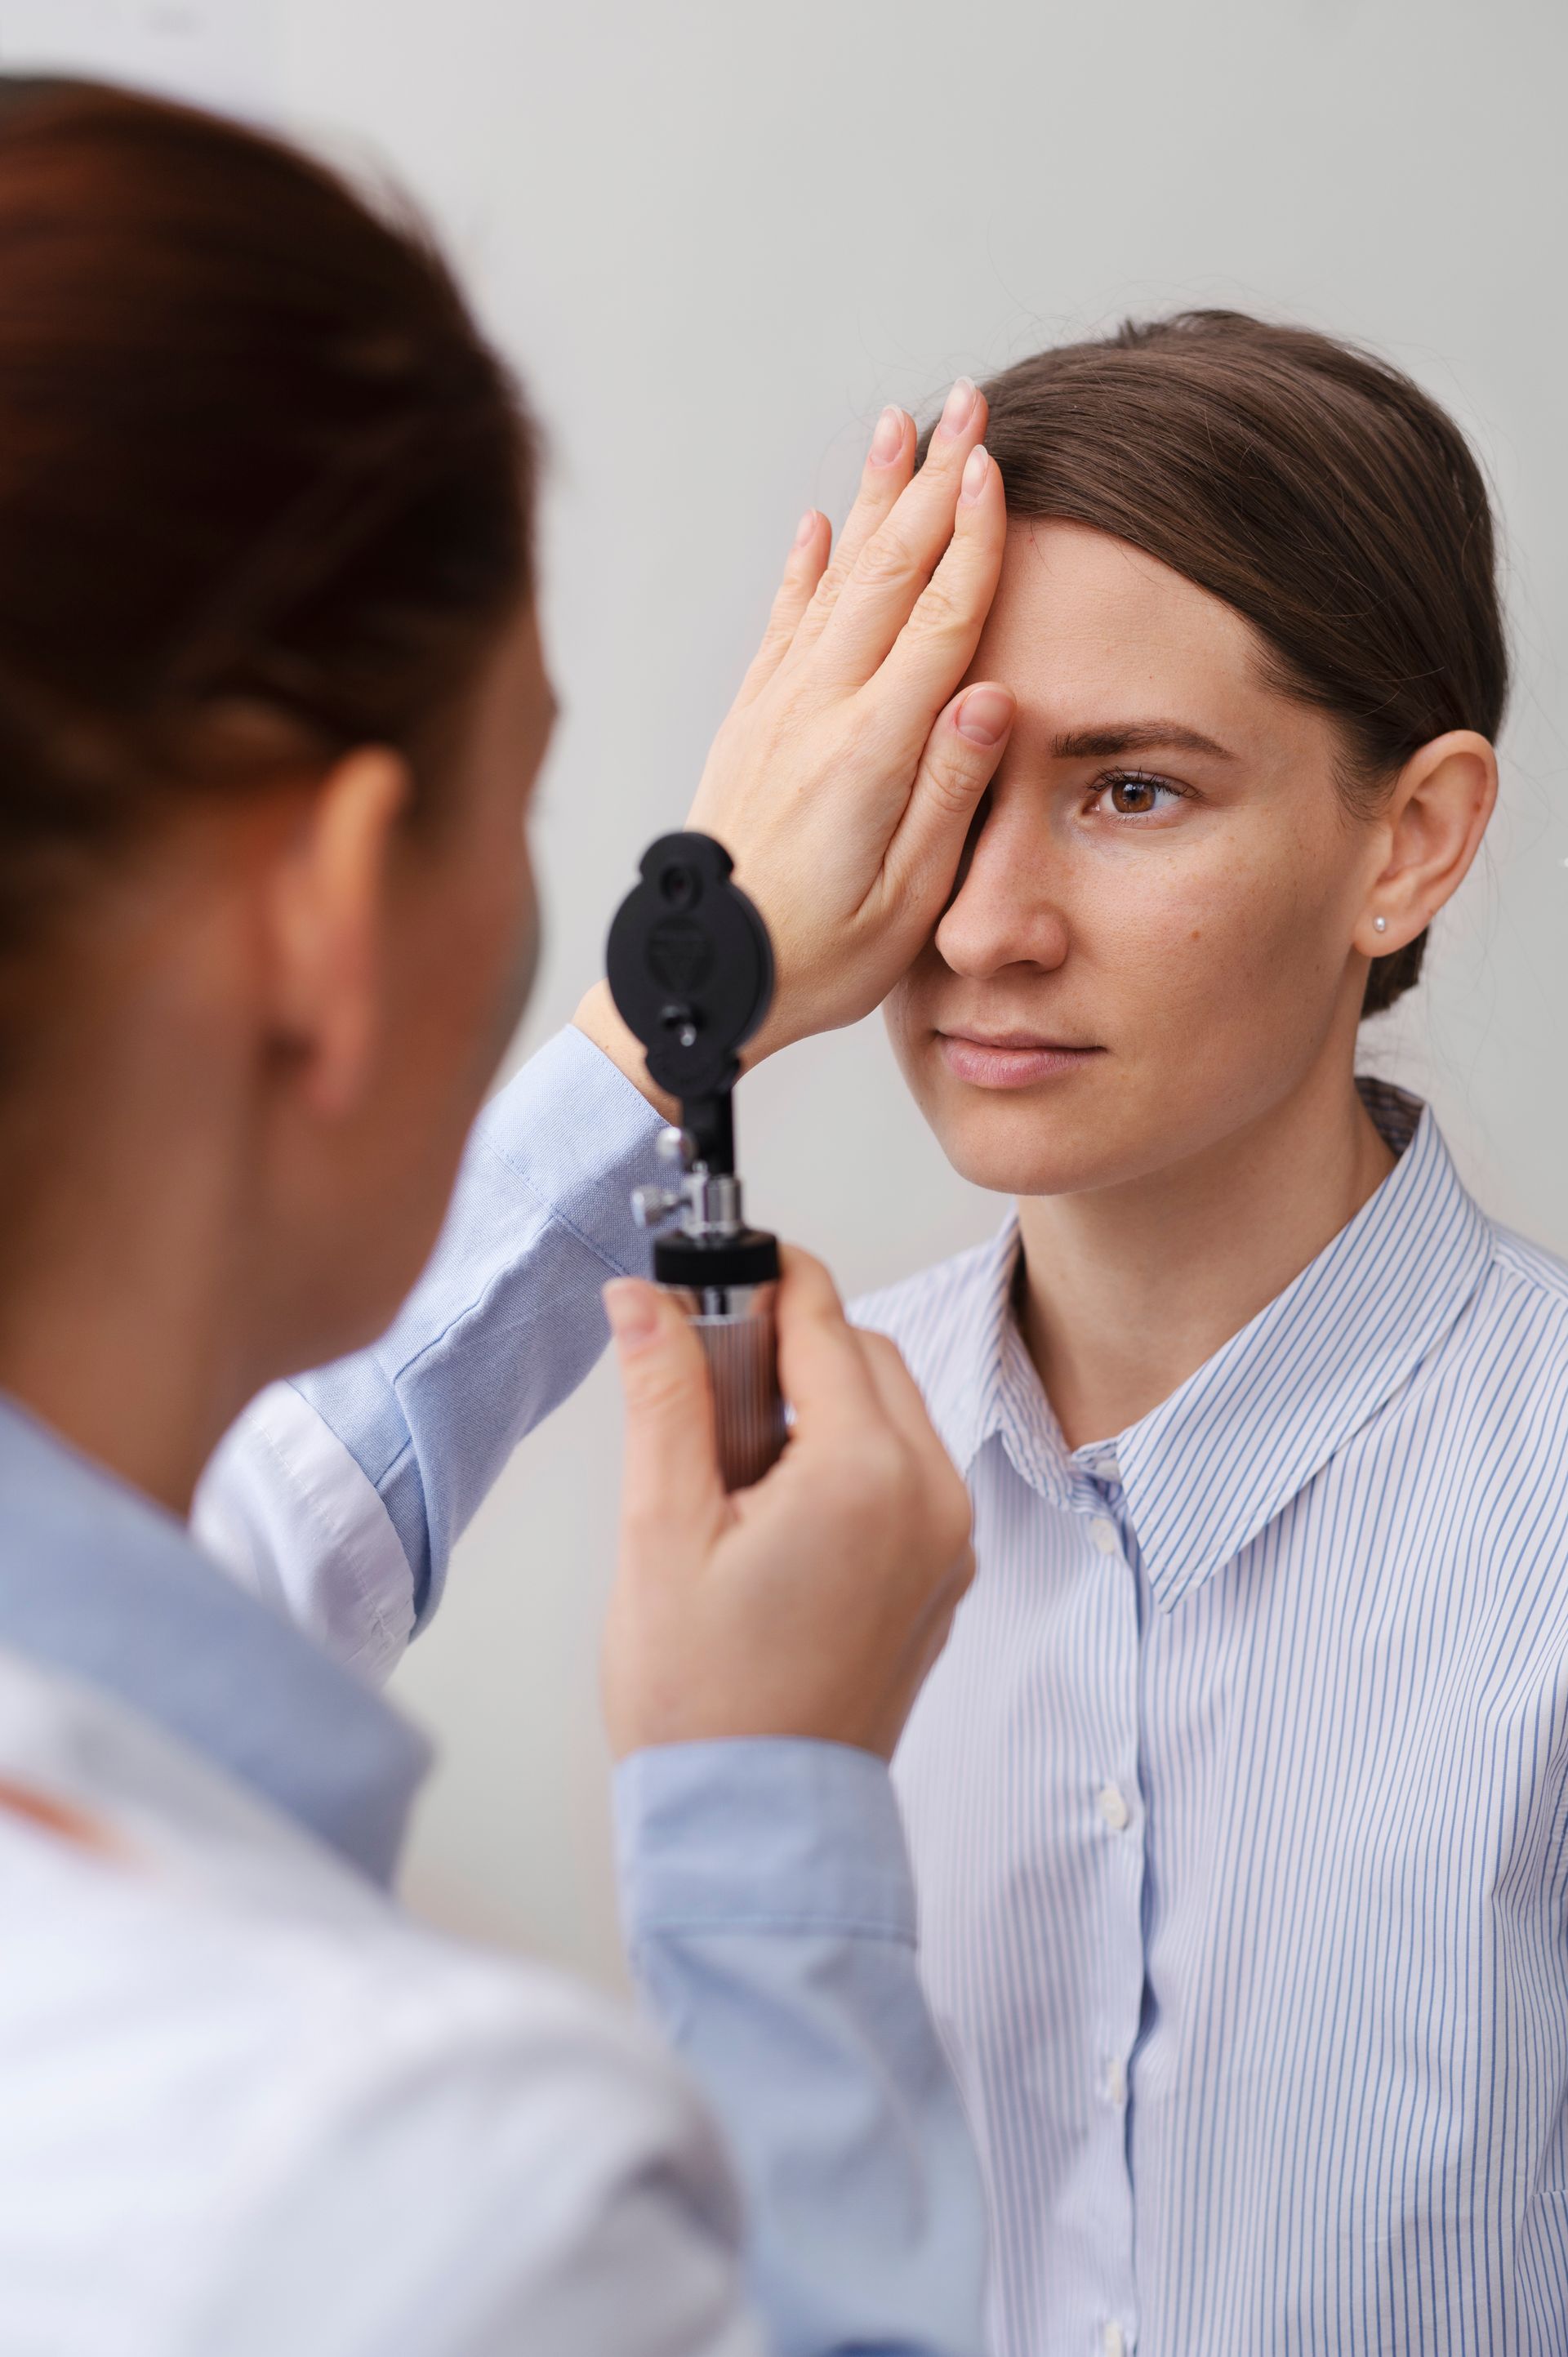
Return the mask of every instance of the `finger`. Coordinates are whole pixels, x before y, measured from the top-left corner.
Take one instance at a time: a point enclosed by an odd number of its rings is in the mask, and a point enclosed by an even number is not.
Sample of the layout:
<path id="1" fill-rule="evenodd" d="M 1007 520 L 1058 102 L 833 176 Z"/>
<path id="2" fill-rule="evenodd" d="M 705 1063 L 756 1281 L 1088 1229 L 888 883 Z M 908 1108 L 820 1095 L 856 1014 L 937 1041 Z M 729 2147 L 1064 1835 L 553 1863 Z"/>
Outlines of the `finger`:
<path id="1" fill-rule="evenodd" d="M 892 405 L 884 409 L 868 450 L 855 502 L 847 517 L 832 561 L 822 577 L 798 634 L 798 644 L 804 649 L 819 635 L 858 555 L 890 512 L 910 481 L 918 436 L 912 419 L 901 409 Z"/>
<path id="2" fill-rule="evenodd" d="M 615 1340 L 626 1406 L 622 1512 L 624 1524 L 644 1534 L 667 1529 L 671 1538 L 686 1545 L 725 1521 L 725 1493 L 717 1460 L 711 1385 L 703 1351 L 682 1308 L 659 1287 L 640 1279 L 620 1279 L 604 1287 L 604 1306 Z"/>
<path id="3" fill-rule="evenodd" d="M 746 673 L 736 703 L 743 705 L 751 701 L 769 679 L 789 649 L 828 564 L 832 534 L 827 518 L 811 509 L 800 520 L 757 656 Z"/>
<path id="4" fill-rule="evenodd" d="M 879 1333 L 853 1329 L 884 1412 L 904 1438 L 922 1451 L 940 1447 L 920 1393 L 897 1345 Z"/>
<path id="5" fill-rule="evenodd" d="M 794 1433 L 798 1438 L 837 1429 L 880 1415 L 879 1398 L 856 1333 L 847 1323 L 838 1294 L 826 1269 L 810 1255 L 786 1246 L 776 1305 L 780 1388 L 794 1411 Z"/>
<path id="6" fill-rule="evenodd" d="M 917 1689 L 923 1684 L 950 1640 L 957 1609 L 973 1579 L 974 1563 L 972 1550 L 965 1550 L 942 1592 L 941 1598 L 922 1629 L 918 1663 Z"/>
<path id="7" fill-rule="evenodd" d="M 880 1334 L 859 1332 L 858 1338 L 886 1418 L 914 1455 L 931 1516 L 952 1517 L 953 1560 L 943 1585 L 946 1593 L 959 1576 L 955 1567 L 970 1547 L 972 1536 L 972 1509 L 967 1488 L 929 1415 L 923 1397 L 896 1345 Z"/>
<path id="8" fill-rule="evenodd" d="M 935 715 L 963 676 L 974 656 L 999 581 L 1006 549 L 1007 512 L 1000 471 L 983 446 L 976 447 L 965 463 L 950 544 L 867 688 L 867 701 L 887 716 L 914 717 L 922 711 Z"/>
<path id="9" fill-rule="evenodd" d="M 1004 757 L 1016 716 L 1016 700 L 1011 690 L 994 682 L 967 685 L 939 716 L 922 753 L 906 810 L 892 838 L 884 863 L 884 888 L 891 903 L 907 909 L 929 907 L 935 915 L 950 896 L 976 812 Z"/>
<path id="10" fill-rule="evenodd" d="M 860 551 L 812 649 L 804 639 L 811 618 L 802 624 L 802 643 L 832 681 L 857 685 L 869 679 L 886 656 L 955 536 L 967 470 L 982 438 L 988 412 L 983 396 L 975 392 L 967 418 L 955 427 L 943 419 L 932 435 L 925 462 L 886 519 Z"/>

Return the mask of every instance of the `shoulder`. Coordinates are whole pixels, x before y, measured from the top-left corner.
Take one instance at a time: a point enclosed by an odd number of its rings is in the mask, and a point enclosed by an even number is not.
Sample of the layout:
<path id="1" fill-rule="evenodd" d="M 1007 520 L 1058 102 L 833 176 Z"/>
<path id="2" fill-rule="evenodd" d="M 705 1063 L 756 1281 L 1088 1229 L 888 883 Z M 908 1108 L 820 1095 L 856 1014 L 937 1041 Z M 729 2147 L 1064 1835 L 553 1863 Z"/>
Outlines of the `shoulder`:
<path id="1" fill-rule="evenodd" d="M 705 2283 L 716 2315 L 734 2295 L 734 2197 L 715 2135 L 685 2077 L 633 2016 L 561 1975 L 442 1939 L 302 1839 L 295 1878 L 287 1841 L 246 1866 L 244 1824 L 231 1818 L 210 1873 L 187 1823 L 164 1847 L 145 1816 L 119 1839 L 107 1804 L 89 1819 L 105 1838 L 84 1844 L 0 1807 L 0 1910 L 12 1926 L 0 2011 L 0 2344 L 17 2315 L 48 2319 L 49 2346 L 168 2352 L 401 2349 L 405 2319 L 426 2304 L 489 2300 L 530 2347 L 571 2346 L 543 2329 L 567 2281 L 581 2291 L 626 2233 L 628 2188 L 660 2188 L 650 2218 L 636 2222 L 671 2272 Z M 316 2306 L 342 2312 L 344 2330 L 317 2338 Z M 113 1777 L 115 1727 L 99 1727 L 106 1784 Z M 431 2350 L 471 2343 L 431 2330 Z"/>
<path id="2" fill-rule="evenodd" d="M 1016 1227 L 1010 1222 L 997 1236 L 897 1282 L 852 1300 L 848 1315 L 855 1325 L 886 1334 L 895 1340 L 911 1364 L 948 1343 L 955 1332 L 993 1312 L 1000 1293 L 1008 1283 L 1016 1250 Z"/>
<path id="3" fill-rule="evenodd" d="M 1500 1399 L 1513 1396 L 1520 1381 L 1528 1383 L 1541 1394 L 1560 1393 L 1568 1401 L 1568 1265 L 1545 1248 L 1491 1222 L 1492 1252 L 1488 1268 L 1459 1330 L 1460 1347 L 1476 1363 L 1487 1367 L 1489 1386 Z"/>
<path id="4" fill-rule="evenodd" d="M 1529 1240 L 1493 1223 L 1496 1264 L 1502 1285 L 1539 1307 L 1542 1315 L 1549 1318 L 1568 1320 L 1568 1263 Z"/>
<path id="5" fill-rule="evenodd" d="M 1432 1482 L 1454 1501 L 1461 1523 L 1481 1527 L 1494 1510 L 1513 1527 L 1521 1495 L 1533 1497 L 1559 1534 L 1568 1492 L 1568 1265 L 1546 1249 L 1486 1221 L 1487 1247 L 1477 1280 L 1451 1325 L 1412 1370 L 1403 1411 L 1422 1419 Z"/>

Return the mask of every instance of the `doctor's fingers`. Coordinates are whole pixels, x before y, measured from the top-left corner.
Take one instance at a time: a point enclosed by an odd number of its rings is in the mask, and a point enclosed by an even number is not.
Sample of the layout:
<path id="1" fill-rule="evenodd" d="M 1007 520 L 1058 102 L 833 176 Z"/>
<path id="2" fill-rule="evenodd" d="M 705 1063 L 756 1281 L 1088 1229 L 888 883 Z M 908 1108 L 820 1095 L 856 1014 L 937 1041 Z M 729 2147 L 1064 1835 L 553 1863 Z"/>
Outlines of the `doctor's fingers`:
<path id="1" fill-rule="evenodd" d="M 822 1263 L 792 1245 L 782 1251 L 782 1275 L 776 1299 L 780 1385 L 793 1411 L 795 1440 L 816 1446 L 822 1439 L 839 1440 L 884 1419 L 880 1400 L 863 1347 L 864 1337 L 849 1326 L 832 1279 Z"/>
<path id="2" fill-rule="evenodd" d="M 911 477 L 915 436 L 913 422 L 903 410 L 890 406 L 883 411 L 864 464 L 860 490 L 835 550 L 831 550 L 832 534 L 826 519 L 812 511 L 803 518 L 763 640 L 736 700 L 737 708 L 755 699 L 798 640 L 803 645 L 815 639 L 854 557 L 895 504 Z"/>
<path id="3" fill-rule="evenodd" d="M 862 692 L 863 702 L 882 715 L 889 729 L 929 727 L 972 662 L 998 585 L 1006 547 L 1007 511 L 1000 470 L 982 444 L 971 451 L 963 468 L 951 535 L 944 553 Z"/>
<path id="4" fill-rule="evenodd" d="M 643 1569 L 670 1554 L 684 1555 L 713 1542 L 730 1517 L 718 1468 L 711 1382 L 703 1352 L 686 1317 L 661 1289 L 643 1280 L 619 1279 L 604 1287 L 604 1305 L 616 1345 L 626 1409 L 621 1512 L 622 1542 Z"/>
<path id="5" fill-rule="evenodd" d="M 753 701 L 770 678 L 788 651 L 828 565 L 831 544 L 831 525 L 820 512 L 811 509 L 801 518 L 757 655 L 745 674 L 734 708 L 737 710 Z"/>
<path id="6" fill-rule="evenodd" d="M 978 436 L 985 405 L 977 394 L 972 419 L 960 433 L 933 438 L 925 466 L 855 561 L 813 646 L 801 649 L 817 605 L 810 609 L 787 662 L 788 671 L 820 681 L 828 694 L 871 683 L 925 601 L 973 596 L 977 586 L 972 558 L 955 568 L 950 559 L 981 531 L 983 537 L 1004 537 L 1005 519 L 997 479 L 993 503 L 986 487 L 996 471 Z M 972 613 L 976 638 L 990 600 L 993 578 Z M 956 672 L 929 706 L 932 715 L 961 675 Z"/>
<path id="7" fill-rule="evenodd" d="M 917 1511 L 921 1530 L 935 1541 L 940 1559 L 949 1569 L 941 1592 L 951 1590 L 954 1602 L 967 1585 L 973 1563 L 970 1550 L 973 1513 L 967 1487 L 929 1418 L 923 1398 L 897 1346 L 887 1337 L 873 1332 L 856 1333 L 884 1412 L 911 1454 L 919 1498 Z"/>
<path id="8" fill-rule="evenodd" d="M 898 420 L 907 435 L 896 466 L 881 477 L 868 458 L 861 493 L 840 535 L 840 544 L 801 624 L 794 653 L 804 656 L 825 632 L 849 586 L 872 560 L 912 569 L 910 603 L 949 541 L 960 475 L 991 414 L 983 393 L 961 376 L 946 398 L 918 474 L 912 475 L 916 434 L 903 410 L 885 410 L 876 434 L 891 434 L 889 420 Z M 896 498 L 886 497 L 896 487 Z"/>
<path id="9" fill-rule="evenodd" d="M 912 790 L 885 856 L 879 885 L 889 907 L 934 926 L 950 896 L 975 815 L 1001 762 L 1016 717 L 1016 700 L 1011 690 L 995 682 L 979 682 L 967 684 L 938 716 L 921 752 Z"/>
<path id="10" fill-rule="evenodd" d="M 796 635 L 795 652 L 805 652 L 820 636 L 861 553 L 894 511 L 912 480 L 917 434 L 912 419 L 900 408 L 891 405 L 883 411 L 867 453 L 856 498 L 841 533 L 836 548 Z"/>
<path id="11" fill-rule="evenodd" d="M 877 1331 L 851 1328 L 884 1413 L 903 1436 L 924 1451 L 940 1449 L 940 1445 L 918 1387 L 896 1342 Z"/>

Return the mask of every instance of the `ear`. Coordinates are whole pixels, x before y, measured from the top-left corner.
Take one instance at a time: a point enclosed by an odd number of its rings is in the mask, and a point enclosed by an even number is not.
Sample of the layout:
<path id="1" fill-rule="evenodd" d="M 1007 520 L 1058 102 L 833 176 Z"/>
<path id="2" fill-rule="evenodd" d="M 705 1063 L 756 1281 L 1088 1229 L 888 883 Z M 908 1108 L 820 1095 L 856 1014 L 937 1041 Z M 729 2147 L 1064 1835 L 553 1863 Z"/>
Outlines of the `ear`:
<path id="1" fill-rule="evenodd" d="M 1430 741 L 1412 756 L 1400 773 L 1387 809 L 1378 823 L 1386 852 L 1353 936 L 1355 948 L 1369 959 L 1386 955 L 1412 941 L 1453 895 L 1469 870 L 1495 804 L 1498 789 L 1498 759 L 1490 742 L 1477 732 L 1458 729 Z"/>
<path id="2" fill-rule="evenodd" d="M 412 787 L 403 759 L 384 748 L 358 748 L 338 763 L 309 795 L 294 827 L 277 846 L 265 909 L 272 1026 L 289 1056 L 304 1102 L 317 1116 L 337 1121 L 355 1110 L 370 1080 L 383 1015 L 388 882 L 394 830 Z"/>

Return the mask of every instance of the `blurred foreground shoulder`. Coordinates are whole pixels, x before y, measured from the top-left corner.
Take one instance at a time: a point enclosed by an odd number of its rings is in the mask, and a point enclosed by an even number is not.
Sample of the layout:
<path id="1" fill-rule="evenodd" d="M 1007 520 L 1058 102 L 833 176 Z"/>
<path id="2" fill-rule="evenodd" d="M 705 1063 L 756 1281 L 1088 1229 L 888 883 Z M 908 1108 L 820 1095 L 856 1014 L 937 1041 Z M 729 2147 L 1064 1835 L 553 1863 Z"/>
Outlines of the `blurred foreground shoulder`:
<path id="1" fill-rule="evenodd" d="M 57 1717 L 23 1770 L 8 1740 L 0 1762 L 0 1908 L 12 1930 L 0 2016 L 0 2347 L 75 2357 L 406 2357 L 532 2356 L 755 2357 L 741 2287 L 736 2205 L 728 2168 L 698 2096 L 636 2018 L 553 1973 L 461 1946 L 416 1924 L 328 1852 L 95 1696 L 34 1692 L 27 1700 Z M 184 1808 L 170 1807 L 170 1770 L 184 1777 Z M 19 1674 L 0 1656 L 6 1703 Z"/>

